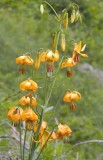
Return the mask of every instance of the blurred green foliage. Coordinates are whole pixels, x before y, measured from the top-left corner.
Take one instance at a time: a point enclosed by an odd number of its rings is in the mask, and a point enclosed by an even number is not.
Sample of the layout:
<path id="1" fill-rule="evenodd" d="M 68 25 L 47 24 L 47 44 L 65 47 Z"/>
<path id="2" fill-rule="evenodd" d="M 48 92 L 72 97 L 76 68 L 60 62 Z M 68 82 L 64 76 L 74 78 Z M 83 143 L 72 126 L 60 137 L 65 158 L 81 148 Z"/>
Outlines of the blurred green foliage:
<path id="1" fill-rule="evenodd" d="M 102 99 L 103 91 L 103 87 L 101 82 L 96 78 L 92 75 L 90 71 L 81 72 L 75 67 L 73 71 L 74 75 L 70 79 L 66 77 L 65 71 L 61 71 L 57 79 L 57 83 L 54 87 L 52 96 L 49 105 L 55 105 L 56 100 L 63 96 L 65 89 L 78 90 L 82 95 L 82 100 L 78 102 L 78 110 L 74 111 L 70 111 L 68 104 L 65 104 L 62 100 L 57 104 L 55 109 L 48 114 L 45 115 L 45 118 L 49 123 L 52 127 L 55 123 L 54 116 L 62 123 L 68 123 L 74 132 L 70 138 L 70 144 L 68 143 L 59 142 L 56 144 L 56 150 L 54 155 L 53 143 L 48 145 L 40 159 L 47 160 L 54 160 L 56 155 L 56 160 L 68 159 L 75 160 L 78 153 L 79 159 L 86 160 L 103 160 L 103 155 L 102 153 L 103 143 L 94 143 L 77 146 L 72 148 L 72 145 L 78 142 L 87 140 L 98 139 L 103 139 L 103 131 L 102 127 L 103 123 L 103 97 Z M 29 70 L 31 69 L 27 68 L 27 75 L 21 75 L 18 70 L 18 67 L 15 63 L 15 58 L 27 52 L 31 53 L 34 59 L 36 53 L 39 48 L 50 49 L 51 40 L 50 38 L 52 33 L 58 28 L 58 24 L 55 20 L 53 13 L 49 7 L 45 6 L 45 12 L 43 16 L 41 16 L 39 11 L 39 7 L 43 0 L 14 0 L 4 0 L 0 2 L 0 90 L 0 101 L 4 100 L 8 95 L 12 95 L 19 91 L 19 83 L 27 77 Z M 67 47 L 66 51 L 70 56 L 72 49 L 72 45 L 71 40 L 79 41 L 81 40 L 87 44 L 86 53 L 88 54 L 89 58 L 81 61 L 80 63 L 88 63 L 94 67 L 103 70 L 103 53 L 102 49 L 103 29 L 103 17 L 102 10 L 103 2 L 100 0 L 90 0 L 79 0 L 81 1 L 74 0 L 79 6 L 83 21 L 82 23 L 77 22 L 77 23 L 70 25 L 65 33 L 67 36 L 66 40 L 67 42 Z M 10 135 L 10 129 L 4 124 L 9 122 L 6 118 L 6 114 L 8 109 L 14 105 L 18 103 L 17 97 L 19 99 L 21 94 L 10 98 L 12 99 L 2 102 L 0 106 L 0 136 L 5 135 Z M 8 140 L 0 139 L 0 155 L 7 153 L 12 150 L 12 156 L 16 157 L 17 153 L 12 148 L 13 141 Z M 48 0 L 59 13 L 68 5 L 68 0 L 60 0 L 58 4 L 58 0 Z M 42 74 L 40 70 L 39 72 L 34 74 L 34 78 L 42 87 Z M 38 93 L 43 99 L 43 91 L 40 89 Z M 100 74 L 97 73 L 99 78 Z M 60 95 L 61 91 L 63 93 Z"/>

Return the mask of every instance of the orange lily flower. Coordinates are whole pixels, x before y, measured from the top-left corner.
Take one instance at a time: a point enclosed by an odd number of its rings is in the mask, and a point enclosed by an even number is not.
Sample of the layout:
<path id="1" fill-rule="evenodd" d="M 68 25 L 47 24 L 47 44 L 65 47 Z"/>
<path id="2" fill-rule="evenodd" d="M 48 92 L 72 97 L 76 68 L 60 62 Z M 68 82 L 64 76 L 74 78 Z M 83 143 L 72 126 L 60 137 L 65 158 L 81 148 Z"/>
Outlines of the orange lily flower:
<path id="1" fill-rule="evenodd" d="M 81 99 L 81 94 L 80 93 L 76 91 L 72 91 L 68 90 L 64 96 L 63 100 L 65 101 L 63 102 L 72 102 L 72 101 Z"/>
<path id="2" fill-rule="evenodd" d="M 41 62 L 46 62 L 44 61 L 49 62 L 55 62 L 59 60 L 59 54 L 57 50 L 56 50 L 54 54 L 51 50 L 47 50 L 47 51 L 42 53 L 41 56 L 40 60 L 41 58 Z"/>
<path id="3" fill-rule="evenodd" d="M 58 129 L 56 133 L 57 133 L 57 139 L 61 139 L 65 136 L 70 136 L 72 132 L 72 131 L 69 126 L 68 126 L 64 124 L 65 125 L 59 124 L 58 127 Z"/>
<path id="4" fill-rule="evenodd" d="M 62 63 L 61 66 L 62 70 L 63 68 L 67 68 L 75 66 L 77 63 L 72 59 L 74 58 L 69 58 L 65 59 Z"/>
<path id="5" fill-rule="evenodd" d="M 29 66 L 33 64 L 34 63 L 33 59 L 29 56 L 27 56 L 23 55 L 25 56 L 21 56 L 17 58 L 16 59 L 16 63 L 19 64 L 25 64 Z"/>
<path id="6" fill-rule="evenodd" d="M 21 108 L 14 107 L 10 109 L 7 114 L 7 117 L 13 121 L 13 122 L 17 123 L 21 118 L 21 116 L 23 112 L 22 108 Z"/>
<path id="7" fill-rule="evenodd" d="M 89 57 L 88 56 L 88 55 L 80 52 L 83 52 L 85 50 L 86 44 L 83 46 L 82 47 L 82 42 L 81 41 L 77 44 L 76 42 L 75 44 L 72 57 L 75 62 L 79 62 L 79 55 L 80 55 L 85 58 Z"/>
<path id="8" fill-rule="evenodd" d="M 37 106 L 37 103 L 36 98 L 33 97 L 31 98 L 24 96 L 19 100 L 19 104 L 23 106 L 33 106 L 31 107 Z"/>
<path id="9" fill-rule="evenodd" d="M 20 84 L 20 89 L 23 90 L 36 91 L 38 88 L 37 83 L 30 79 L 28 79 L 24 81 Z"/>
<path id="10" fill-rule="evenodd" d="M 21 117 L 22 121 L 28 121 L 33 122 L 38 120 L 38 117 L 35 113 L 31 108 L 26 108 L 28 109 L 24 110 Z"/>
<path id="11" fill-rule="evenodd" d="M 52 141 L 57 139 L 55 132 L 52 132 L 52 133 L 46 130 L 44 130 L 44 132 L 40 139 L 39 140 L 40 144 L 41 142 L 41 147 L 43 147 L 47 140 L 48 141 Z"/>
<path id="12" fill-rule="evenodd" d="M 47 141 L 52 141 L 57 139 L 56 133 L 54 132 L 52 132 L 52 133 L 46 130 L 45 129 L 42 135 L 39 135 L 39 140 L 36 140 L 32 139 L 36 142 L 42 143 L 41 144 L 40 143 L 41 147 L 43 147 Z"/>
<path id="13" fill-rule="evenodd" d="M 42 121 L 41 127 L 40 129 L 40 133 L 39 133 L 41 137 L 43 134 L 45 129 L 47 129 L 48 125 L 46 121 Z M 37 123 L 34 127 L 34 132 L 36 132 L 38 128 L 38 124 Z"/>
<path id="14" fill-rule="evenodd" d="M 56 140 L 57 137 L 56 136 L 55 132 L 52 132 L 52 133 L 47 130 L 48 126 L 47 122 L 43 121 L 42 122 L 42 123 L 39 134 L 39 140 L 33 140 L 36 142 L 40 142 L 41 143 L 41 147 L 43 147 L 46 141 L 49 141 Z M 38 128 L 38 124 L 37 123 L 34 127 L 34 132 L 36 132 Z"/>

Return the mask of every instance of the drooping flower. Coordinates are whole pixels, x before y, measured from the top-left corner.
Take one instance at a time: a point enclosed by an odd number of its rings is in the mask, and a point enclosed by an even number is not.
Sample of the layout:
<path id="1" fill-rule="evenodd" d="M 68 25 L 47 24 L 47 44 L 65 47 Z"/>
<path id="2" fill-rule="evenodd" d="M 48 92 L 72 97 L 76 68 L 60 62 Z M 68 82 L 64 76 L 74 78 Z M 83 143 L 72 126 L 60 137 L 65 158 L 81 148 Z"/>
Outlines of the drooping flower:
<path id="1" fill-rule="evenodd" d="M 22 108 L 14 107 L 13 107 L 8 111 L 7 116 L 7 117 L 13 121 L 13 122 L 17 123 L 21 118 L 21 116 L 23 112 Z"/>
<path id="2" fill-rule="evenodd" d="M 48 50 L 46 51 L 41 54 L 41 59 L 40 57 L 41 61 L 42 62 L 55 62 L 59 60 L 59 54 L 57 49 L 54 53 L 50 50 Z"/>
<path id="3" fill-rule="evenodd" d="M 23 90 L 35 91 L 39 88 L 38 87 L 37 83 L 30 79 L 28 79 L 24 81 L 20 84 L 20 89 Z"/>
<path id="4" fill-rule="evenodd" d="M 41 58 L 41 62 L 46 62 L 47 66 L 46 66 L 48 78 L 49 76 L 51 78 L 52 77 L 53 67 L 53 63 L 59 60 L 59 54 L 57 49 L 54 53 L 50 50 L 46 50 L 48 51 L 42 53 L 41 56 L 40 60 Z"/>
<path id="5" fill-rule="evenodd" d="M 16 59 L 16 63 L 19 64 L 24 64 L 29 65 L 27 66 L 33 65 L 34 61 L 33 60 L 30 56 L 22 55 L 24 56 L 21 56 L 17 58 Z"/>
<path id="6" fill-rule="evenodd" d="M 66 102 L 71 102 L 75 100 L 80 100 L 81 98 L 81 94 L 80 93 L 76 91 L 72 91 L 68 90 L 65 94 L 63 99 L 65 103 Z"/>
<path id="7" fill-rule="evenodd" d="M 58 129 L 56 133 L 57 135 L 57 139 L 61 139 L 65 136 L 70 136 L 72 132 L 72 131 L 69 126 L 68 127 L 65 123 L 63 126 L 60 122 L 60 124 L 58 124 Z"/>
<path id="8" fill-rule="evenodd" d="M 31 97 L 31 98 L 27 96 L 23 96 L 19 101 L 19 104 L 23 106 L 30 106 L 34 107 L 37 106 L 37 101 L 35 97 Z"/>
<path id="9" fill-rule="evenodd" d="M 48 129 L 48 125 L 46 121 L 42 121 L 42 122 L 39 133 L 39 139 L 38 140 L 32 139 L 36 142 L 39 142 L 42 148 L 46 142 L 46 141 L 50 141 L 58 139 L 57 138 L 56 134 L 53 130 L 53 132 L 49 132 Z M 34 129 L 34 133 L 36 133 L 38 129 L 39 125 L 40 124 L 35 124 Z"/>
<path id="10" fill-rule="evenodd" d="M 41 137 L 43 135 L 44 131 L 44 130 L 48 128 L 48 125 L 46 121 L 42 121 L 42 122 L 39 133 Z M 35 124 L 34 128 L 34 132 L 37 132 L 39 124 Z"/>
<path id="11" fill-rule="evenodd" d="M 48 130 L 48 126 L 47 122 L 43 121 L 39 132 L 39 139 L 38 140 L 32 139 L 36 142 L 39 142 L 42 148 L 44 146 L 47 141 L 57 140 L 55 139 L 57 139 L 56 134 L 53 130 L 53 132 L 49 132 Z M 37 132 L 38 128 L 39 125 L 37 123 L 34 127 L 34 132 Z"/>
<path id="12" fill-rule="evenodd" d="M 17 58 L 16 59 L 16 63 L 19 64 L 20 64 L 19 72 L 20 71 L 21 71 L 23 75 L 26 71 L 26 70 L 24 66 L 24 65 L 28 65 L 29 66 L 33 65 L 34 61 L 33 60 L 30 56 L 24 55 L 22 56 L 21 56 Z"/>
<path id="13" fill-rule="evenodd" d="M 61 69 L 66 68 L 72 67 L 76 65 L 77 63 L 72 59 L 74 58 L 66 58 L 61 64 Z"/>
<path id="14" fill-rule="evenodd" d="M 88 56 L 88 55 L 84 53 L 80 53 L 83 52 L 85 49 L 86 45 L 86 43 L 83 47 L 82 44 L 81 40 L 78 44 L 76 43 L 75 43 L 73 52 L 72 57 L 74 61 L 75 62 L 79 62 L 79 55 L 85 58 L 89 57 Z"/>
<path id="15" fill-rule="evenodd" d="M 33 122 L 38 120 L 38 116 L 36 114 L 31 108 L 27 108 L 27 109 L 23 111 L 21 118 L 22 121 L 30 121 L 32 124 Z"/>

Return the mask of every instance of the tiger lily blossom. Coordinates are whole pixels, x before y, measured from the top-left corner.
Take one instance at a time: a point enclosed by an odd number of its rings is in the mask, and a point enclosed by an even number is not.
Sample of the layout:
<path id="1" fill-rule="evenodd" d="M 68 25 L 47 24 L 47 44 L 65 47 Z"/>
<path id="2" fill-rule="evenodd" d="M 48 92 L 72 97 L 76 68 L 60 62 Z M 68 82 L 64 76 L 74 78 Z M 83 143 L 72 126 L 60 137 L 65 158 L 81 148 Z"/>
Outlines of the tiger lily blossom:
<path id="1" fill-rule="evenodd" d="M 75 91 L 73 91 L 67 90 L 67 91 L 64 96 L 63 100 L 65 101 L 63 102 L 71 102 L 75 100 L 80 100 L 81 98 L 81 94 L 79 92 Z"/>
<path id="2" fill-rule="evenodd" d="M 23 112 L 22 108 L 14 107 L 13 107 L 8 111 L 7 116 L 7 117 L 13 121 L 13 122 L 17 123 L 21 118 L 21 116 Z"/>
<path id="3" fill-rule="evenodd" d="M 37 83 L 32 80 L 29 78 L 28 79 L 24 81 L 21 83 L 20 84 L 20 90 L 26 90 L 31 91 L 35 91 L 39 88 L 38 87 Z"/>
<path id="4" fill-rule="evenodd" d="M 75 62 L 79 62 L 79 55 L 85 58 L 89 57 L 88 56 L 87 54 L 83 53 L 81 53 L 85 50 L 86 44 L 83 46 L 82 47 L 82 42 L 81 41 L 78 43 L 79 44 L 75 43 L 73 52 L 72 57 L 74 61 Z"/>
<path id="5" fill-rule="evenodd" d="M 61 123 L 59 124 L 58 125 L 58 129 L 56 133 L 57 135 L 57 139 L 61 139 L 65 136 L 70 136 L 72 132 L 72 131 L 69 126 L 68 126 L 65 124 L 62 125 Z"/>

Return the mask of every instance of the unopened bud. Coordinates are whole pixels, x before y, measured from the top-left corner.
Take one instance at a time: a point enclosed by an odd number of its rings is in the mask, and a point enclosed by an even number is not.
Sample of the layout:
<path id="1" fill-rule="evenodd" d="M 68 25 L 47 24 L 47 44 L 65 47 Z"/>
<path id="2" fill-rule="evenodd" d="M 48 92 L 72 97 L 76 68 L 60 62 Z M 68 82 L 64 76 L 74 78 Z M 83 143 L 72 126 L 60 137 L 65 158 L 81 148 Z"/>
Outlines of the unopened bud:
<path id="1" fill-rule="evenodd" d="M 77 110 L 77 105 L 73 103 L 73 104 L 70 105 L 70 110 Z"/>
<path id="2" fill-rule="evenodd" d="M 61 34 L 61 47 L 62 51 L 65 51 L 66 47 L 65 35 L 63 34 Z"/>
<path id="3" fill-rule="evenodd" d="M 66 13 L 64 21 L 64 28 L 67 29 L 68 25 L 68 13 Z"/>
<path id="4" fill-rule="evenodd" d="M 71 18 L 71 22 L 72 24 L 75 20 L 75 10 L 73 8 L 71 16 L 70 20 Z"/>
<path id="5" fill-rule="evenodd" d="M 34 69 L 37 70 L 39 69 L 40 65 L 40 55 L 41 57 L 40 52 L 37 52 L 36 57 L 36 59 L 34 65 Z"/>
<path id="6" fill-rule="evenodd" d="M 71 70 L 68 70 L 67 73 L 67 77 L 71 77 L 73 73 Z"/>
<path id="7" fill-rule="evenodd" d="M 44 12 L 44 7 L 42 3 L 40 6 L 40 11 L 42 15 Z"/>
<path id="8" fill-rule="evenodd" d="M 19 71 L 23 72 L 22 73 L 23 75 L 26 71 L 26 70 L 22 65 L 19 69 Z"/>
<path id="9" fill-rule="evenodd" d="M 56 46 L 56 33 L 53 33 L 52 36 L 52 40 L 51 44 L 53 49 L 55 50 Z"/>

